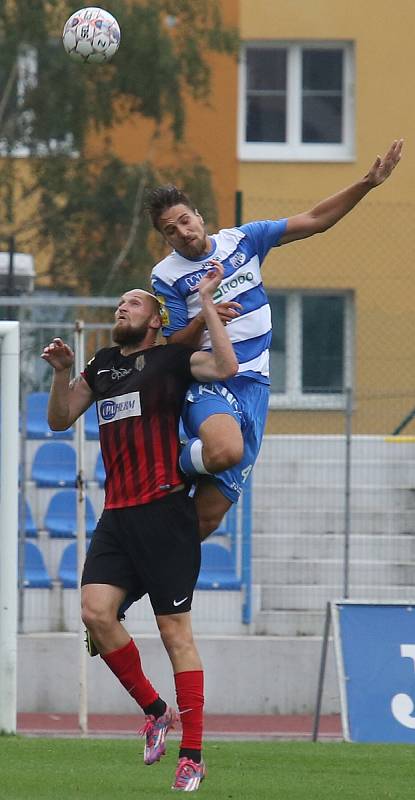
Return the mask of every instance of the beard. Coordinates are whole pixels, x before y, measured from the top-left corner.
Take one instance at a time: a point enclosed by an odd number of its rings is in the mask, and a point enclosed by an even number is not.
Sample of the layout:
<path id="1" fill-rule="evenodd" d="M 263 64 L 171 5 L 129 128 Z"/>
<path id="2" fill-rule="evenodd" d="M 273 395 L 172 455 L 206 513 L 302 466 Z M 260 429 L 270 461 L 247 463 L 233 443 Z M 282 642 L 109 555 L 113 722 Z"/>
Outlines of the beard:
<path id="1" fill-rule="evenodd" d="M 115 344 L 132 347 L 131 346 L 138 347 L 145 338 L 148 330 L 148 324 L 144 322 L 141 326 L 134 327 L 128 324 L 117 322 L 112 329 L 112 338 Z"/>
<path id="2" fill-rule="evenodd" d="M 205 239 L 196 239 L 182 246 L 178 251 L 181 254 L 188 258 L 192 259 L 199 258 L 206 254 L 206 244 Z"/>

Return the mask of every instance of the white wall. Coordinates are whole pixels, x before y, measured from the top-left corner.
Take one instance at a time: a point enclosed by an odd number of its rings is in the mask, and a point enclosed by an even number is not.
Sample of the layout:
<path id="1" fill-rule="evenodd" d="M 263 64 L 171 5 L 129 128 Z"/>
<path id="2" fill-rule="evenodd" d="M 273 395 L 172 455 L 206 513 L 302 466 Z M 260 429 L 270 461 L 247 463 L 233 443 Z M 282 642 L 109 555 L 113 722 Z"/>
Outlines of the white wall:
<path id="1" fill-rule="evenodd" d="M 320 637 L 218 636 L 207 636 L 197 640 L 205 671 L 207 713 L 277 714 L 314 713 L 321 648 Z M 18 636 L 18 712 L 76 713 L 78 709 L 78 668 L 79 648 L 76 634 L 27 634 Z M 99 657 L 88 659 L 89 709 L 90 713 L 135 713 L 136 705 Z M 144 635 L 135 641 L 140 650 L 145 671 L 161 695 L 170 703 L 175 703 L 174 685 L 169 661 L 158 636 Z M 339 713 L 339 697 L 333 651 L 330 644 L 322 709 L 323 713 Z"/>

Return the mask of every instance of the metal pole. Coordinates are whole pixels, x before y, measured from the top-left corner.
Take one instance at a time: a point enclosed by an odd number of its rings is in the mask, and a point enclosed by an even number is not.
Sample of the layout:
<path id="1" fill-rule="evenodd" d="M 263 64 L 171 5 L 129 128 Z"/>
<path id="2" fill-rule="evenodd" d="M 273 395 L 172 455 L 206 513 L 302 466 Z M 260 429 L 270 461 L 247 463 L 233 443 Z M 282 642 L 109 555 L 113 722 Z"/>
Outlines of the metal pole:
<path id="1" fill-rule="evenodd" d="M 312 741 L 317 741 L 318 735 L 323 691 L 325 674 L 327 657 L 328 645 L 330 628 L 331 612 L 330 602 L 327 602 L 322 646 L 320 665 L 318 684 L 316 705 L 312 736 Z"/>
<path id="2" fill-rule="evenodd" d="M 242 191 L 238 190 L 235 193 L 235 226 L 237 227 L 242 224 L 242 207 L 243 195 Z"/>
<path id="3" fill-rule="evenodd" d="M 20 389 L 20 408 L 21 412 L 20 427 L 20 436 L 19 509 L 18 552 L 18 633 L 23 633 L 24 611 L 24 564 L 26 529 L 26 477 L 27 455 L 27 402 L 28 386 L 25 367 L 21 362 Z M 24 336 L 25 309 L 21 306 L 18 310 L 20 332 Z M 20 346 L 24 352 L 24 345 L 21 340 Z"/>
<path id="4" fill-rule="evenodd" d="M 15 288 L 14 259 L 15 251 L 15 241 L 14 236 L 9 236 L 9 261 L 8 278 L 7 293 L 10 297 L 14 294 Z"/>
<path id="5" fill-rule="evenodd" d="M 20 465 L 21 475 L 19 495 L 19 517 L 18 540 L 18 632 L 23 633 L 24 607 L 24 567 L 26 524 L 26 466 L 27 460 L 26 456 L 27 444 L 27 392 L 24 378 L 23 376 L 21 383 L 20 403 L 21 413 L 20 452 Z"/>
<path id="6" fill-rule="evenodd" d="M 252 535 L 252 479 L 250 474 L 247 480 L 244 487 L 242 499 L 242 583 L 244 590 L 244 597 L 242 609 L 242 620 L 243 624 L 250 624 L 252 620 L 252 569 L 251 565 Z"/>
<path id="7" fill-rule="evenodd" d="M 16 732 L 17 690 L 17 577 L 18 495 L 18 466 L 19 452 L 18 429 L 19 397 L 19 322 L 0 322 L 1 350 L 1 412 L 0 461 L 1 491 L 0 502 L 0 689 L 0 732 L 12 734 Z"/>
<path id="8" fill-rule="evenodd" d="M 351 513 L 351 452 L 352 430 L 353 398 L 352 387 L 346 387 L 346 407 L 345 430 L 345 442 L 346 446 L 345 463 L 345 497 L 344 520 L 344 568 L 343 591 L 343 598 L 347 599 L 349 595 L 350 552 Z"/>
<path id="9" fill-rule="evenodd" d="M 82 414 L 75 423 L 77 463 L 77 564 L 78 570 L 79 604 L 80 609 L 80 584 L 86 552 L 85 489 L 84 444 L 84 418 Z M 88 726 L 87 693 L 87 652 L 84 641 L 85 633 L 83 624 L 80 618 L 79 637 L 79 699 L 78 722 L 80 730 L 83 734 L 87 734 Z M 84 366 L 84 322 L 78 319 L 75 324 L 74 348 L 75 352 L 75 372 L 78 377 Z"/>

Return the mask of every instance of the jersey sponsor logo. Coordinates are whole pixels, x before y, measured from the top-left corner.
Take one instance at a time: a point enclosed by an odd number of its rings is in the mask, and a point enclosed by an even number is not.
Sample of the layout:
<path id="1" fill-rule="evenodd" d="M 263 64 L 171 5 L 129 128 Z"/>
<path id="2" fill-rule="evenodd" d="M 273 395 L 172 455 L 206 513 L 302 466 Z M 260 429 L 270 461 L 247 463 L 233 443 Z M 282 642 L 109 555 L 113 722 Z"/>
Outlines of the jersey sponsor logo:
<path id="1" fill-rule="evenodd" d="M 99 425 L 105 424 L 130 417 L 141 416 L 140 392 L 132 392 L 126 394 L 98 401 L 97 404 Z"/>
<path id="2" fill-rule="evenodd" d="M 236 289 L 241 289 L 247 283 L 254 283 L 254 275 L 252 271 L 248 271 L 248 272 L 240 274 L 228 280 L 223 281 L 213 295 L 213 301 L 216 303 L 220 301 L 230 292 Z"/>
<path id="3" fill-rule="evenodd" d="M 229 259 L 230 264 L 236 269 L 243 265 L 245 263 L 246 259 L 246 254 L 242 252 L 238 251 L 240 252 L 237 252 L 231 257 Z"/>
<path id="4" fill-rule="evenodd" d="M 208 263 L 201 271 L 192 274 L 187 276 L 184 281 L 190 292 L 194 292 L 198 290 L 200 282 L 212 265 Z"/>

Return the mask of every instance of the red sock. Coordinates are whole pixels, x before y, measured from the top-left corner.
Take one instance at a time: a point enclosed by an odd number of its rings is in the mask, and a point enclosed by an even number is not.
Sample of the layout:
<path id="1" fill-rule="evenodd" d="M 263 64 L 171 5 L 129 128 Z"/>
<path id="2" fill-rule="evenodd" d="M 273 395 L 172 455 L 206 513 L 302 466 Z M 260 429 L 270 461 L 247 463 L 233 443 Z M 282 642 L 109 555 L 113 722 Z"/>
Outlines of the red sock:
<path id="1" fill-rule="evenodd" d="M 143 709 L 151 705 L 159 696 L 152 685 L 143 672 L 139 652 L 133 640 L 132 638 L 127 645 L 101 657 L 116 676 L 124 687 Z"/>
<path id="2" fill-rule="evenodd" d="M 200 671 L 187 671 L 174 674 L 175 680 L 177 704 L 180 712 L 180 716 L 182 727 L 182 740 L 179 748 L 201 750 L 202 746 L 203 724 L 204 688 L 204 674 L 201 669 Z"/>

